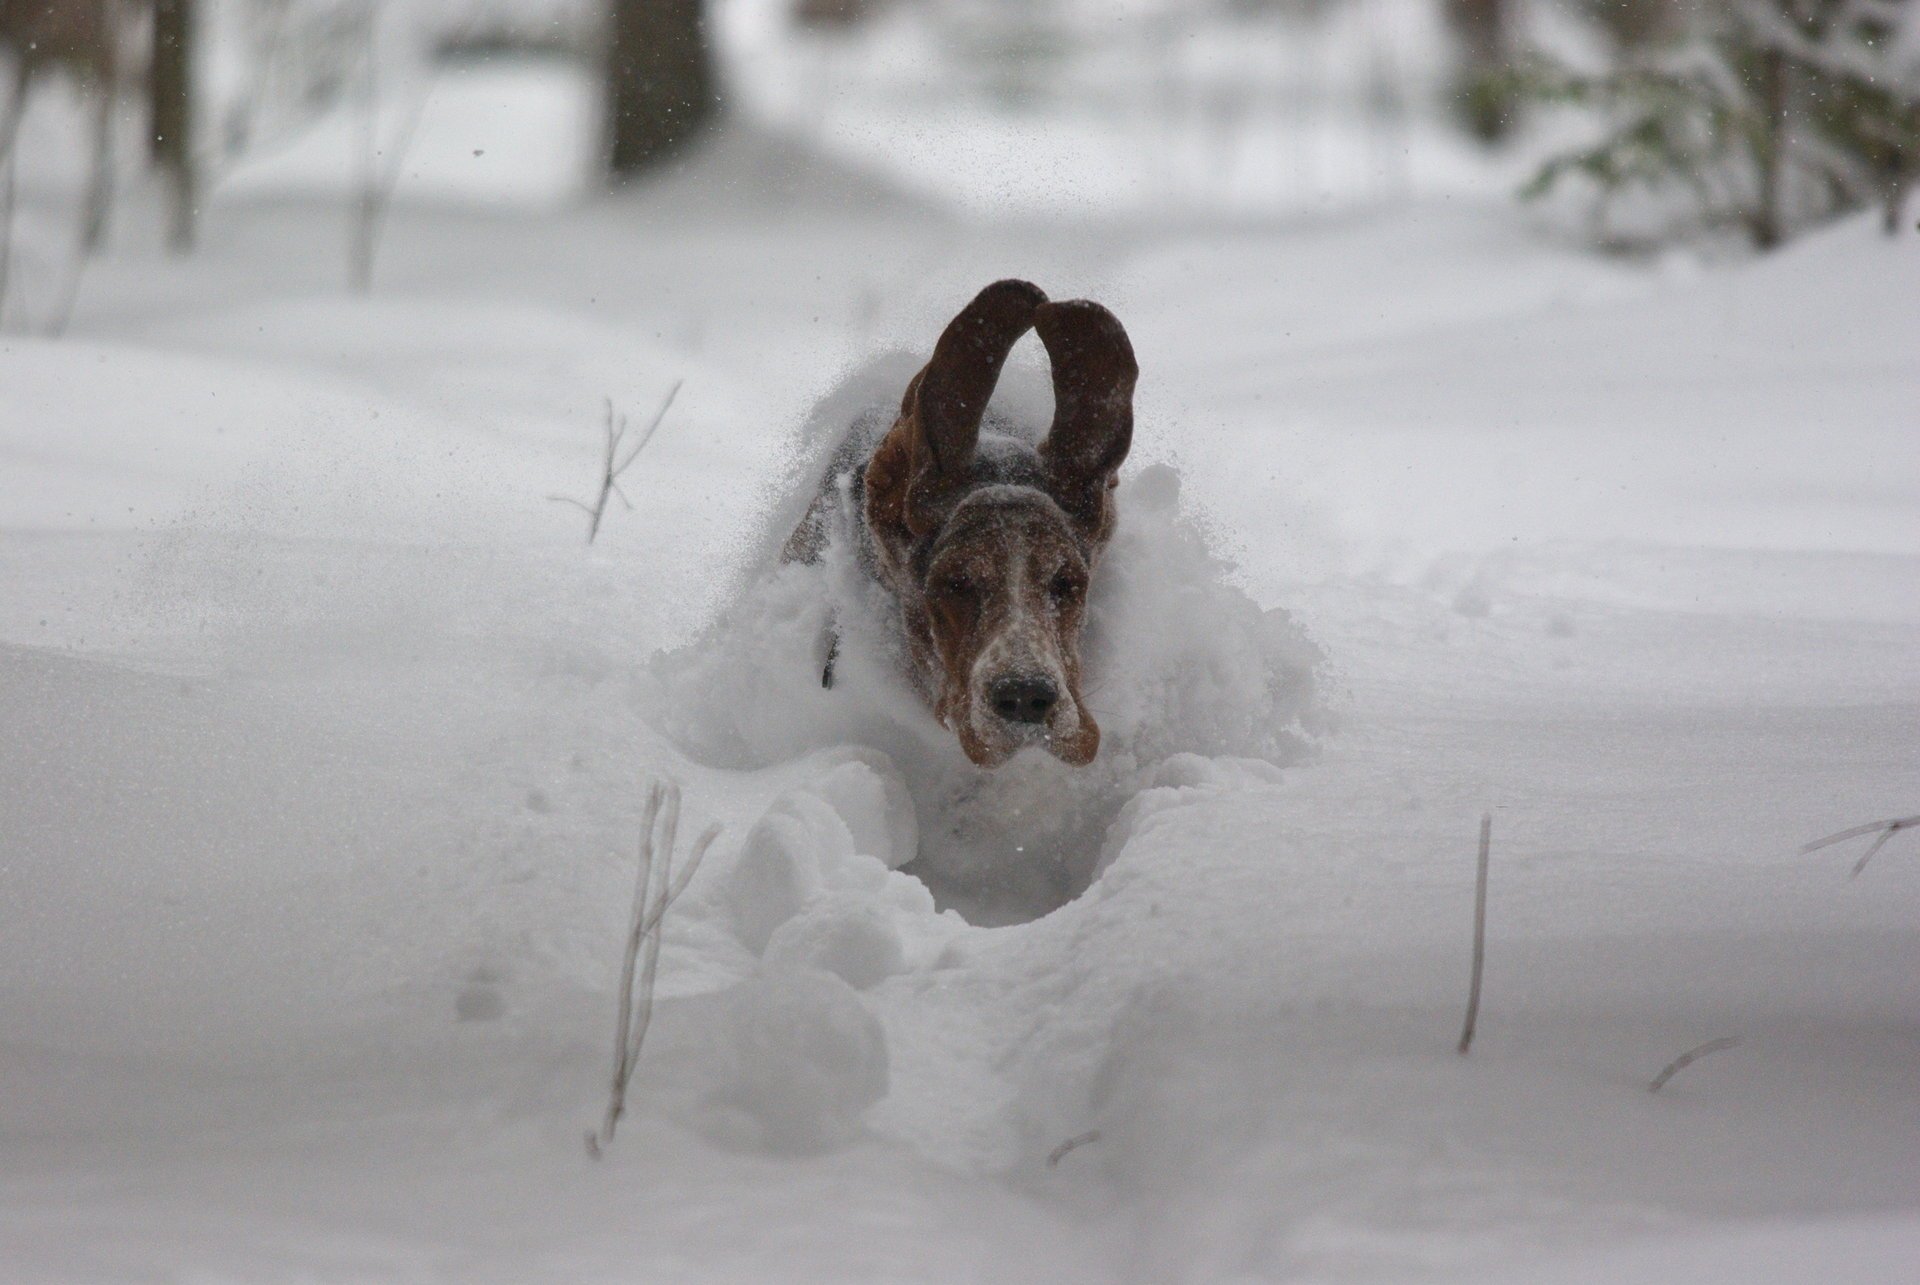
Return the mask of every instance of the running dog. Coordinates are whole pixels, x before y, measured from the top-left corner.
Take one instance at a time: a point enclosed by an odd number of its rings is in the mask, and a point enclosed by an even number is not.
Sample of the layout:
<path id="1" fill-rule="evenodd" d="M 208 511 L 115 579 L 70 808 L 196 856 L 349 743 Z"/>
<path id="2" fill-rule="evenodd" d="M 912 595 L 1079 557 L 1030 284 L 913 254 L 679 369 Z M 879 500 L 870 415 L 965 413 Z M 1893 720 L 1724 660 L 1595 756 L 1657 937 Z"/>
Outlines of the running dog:
<path id="1" fill-rule="evenodd" d="M 1097 754 L 1101 733 L 1082 696 L 1079 648 L 1089 581 L 1116 522 L 1113 488 L 1130 446 L 1137 365 L 1126 331 L 1107 309 L 1089 301 L 1052 302 L 1030 282 L 1003 279 L 980 292 L 946 327 L 926 364 L 907 384 L 897 415 L 882 436 L 851 434 L 812 506 L 785 546 L 786 560 L 816 561 L 825 545 L 829 512 L 844 493 L 862 567 L 890 592 L 919 690 L 974 764 L 996 768 L 1024 746 L 1040 746 L 1068 764 L 1087 765 Z M 1050 360 L 1055 406 L 1051 426 L 1038 442 L 986 409 L 1010 349 L 1030 329 L 1036 330 Z M 832 687 L 837 641 L 830 641 L 822 684 Z"/>

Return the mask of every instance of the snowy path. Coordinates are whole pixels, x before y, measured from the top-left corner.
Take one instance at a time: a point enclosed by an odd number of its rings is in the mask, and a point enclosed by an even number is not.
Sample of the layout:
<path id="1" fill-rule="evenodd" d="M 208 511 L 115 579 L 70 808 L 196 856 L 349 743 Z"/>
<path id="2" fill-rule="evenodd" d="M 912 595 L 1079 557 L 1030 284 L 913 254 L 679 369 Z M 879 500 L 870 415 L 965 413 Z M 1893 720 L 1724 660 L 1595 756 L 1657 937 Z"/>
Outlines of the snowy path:
<path id="1" fill-rule="evenodd" d="M 339 298 L 319 264 L 278 264 L 267 249 L 332 225 L 302 207 L 242 206 L 192 279 L 123 261 L 92 280 L 71 341 L 0 343 L 0 1086 L 0 1270 L 11 1279 L 1223 1280 L 1425 1277 L 1790 1279 L 1823 1245 L 1861 1280 L 1895 1280 L 1920 1247 L 1920 859 L 1899 840 L 1850 883 L 1851 852 L 1796 858 L 1799 842 L 1920 801 L 1920 489 L 1911 392 L 1920 385 L 1920 257 L 1847 228 L 1763 266 L 1647 276 L 1538 247 L 1496 213 L 1423 211 L 1361 227 L 1218 236 L 1117 228 L 1075 239 L 804 200 L 780 229 L 717 215 L 697 176 L 678 191 L 541 225 L 415 214 L 395 224 L 390 281 L 369 303 Z M 760 1134 L 814 1108 L 749 1093 L 717 1110 L 708 1088 L 752 1084 L 754 1050 L 830 1080 L 872 1069 L 841 1044 L 779 1043 L 726 988 L 755 971 L 726 882 L 740 839 L 774 796 L 819 775 L 804 762 L 751 773 L 689 761 L 660 727 L 645 659 L 704 626 L 781 469 L 783 438 L 840 364 L 879 341 L 915 341 L 979 281 L 1013 271 L 1113 301 L 1146 359 L 1137 468 L 1170 460 L 1255 602 L 1288 610 L 1326 654 L 1336 732 L 1284 773 L 1182 760 L 1128 814 L 1129 840 L 1088 895 L 1038 922 L 987 930 L 890 902 L 903 957 L 885 981 L 793 1000 L 826 1024 L 869 1013 L 884 1038 L 887 1086 L 854 1139 L 794 1157 Z M 633 1126 L 598 1167 L 579 1148 L 597 1103 L 643 772 L 665 764 L 731 833 L 668 936 L 664 1008 Z M 676 377 L 688 384 L 623 512 L 590 553 L 557 493 L 585 486 L 603 396 L 642 414 Z M 1452 1054 L 1465 978 L 1474 824 L 1496 814 L 1488 997 L 1473 1058 Z M 1649 1096 L 1645 1080 L 1682 1048 L 1728 1034 L 1743 1041 Z"/>

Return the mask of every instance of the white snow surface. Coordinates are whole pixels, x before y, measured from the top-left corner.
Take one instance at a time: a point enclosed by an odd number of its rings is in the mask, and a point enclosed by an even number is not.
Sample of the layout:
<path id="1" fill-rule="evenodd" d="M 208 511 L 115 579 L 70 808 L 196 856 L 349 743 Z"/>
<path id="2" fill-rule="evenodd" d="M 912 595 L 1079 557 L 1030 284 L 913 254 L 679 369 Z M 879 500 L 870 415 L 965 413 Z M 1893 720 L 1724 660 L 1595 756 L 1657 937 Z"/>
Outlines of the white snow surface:
<path id="1" fill-rule="evenodd" d="M 1606 264 L 1542 242 L 1498 203 L 1444 202 L 1339 223 L 970 225 L 852 174 L 793 181 L 774 142 L 737 135 L 656 188 L 548 219 L 411 207 L 396 212 L 371 299 L 341 292 L 337 211 L 290 201 L 225 201 L 190 268 L 126 249 L 90 271 L 67 339 L 0 338 L 0 1275 L 12 1281 L 632 1281 L 1909 1280 L 1920 1250 L 1920 852 L 1901 834 L 1854 880 L 1855 848 L 1798 856 L 1801 842 L 1920 802 L 1920 243 L 1848 224 L 1756 264 Z M 810 408 L 861 397 L 875 351 L 917 348 L 985 280 L 1016 274 L 1114 307 L 1141 355 L 1140 419 L 1087 653 L 1108 748 L 1084 773 L 1025 756 L 990 778 L 968 769 L 889 667 L 884 626 L 844 567 L 768 569 L 808 469 Z M 667 923 L 658 1012 L 620 1137 L 597 1163 L 581 1144 L 601 1110 L 645 779 L 682 781 L 687 823 L 727 830 Z M 685 384 L 591 548 L 576 508 L 594 480 L 604 399 L 643 422 L 677 379 Z M 1486 997 L 1472 1054 L 1455 1053 L 1468 971 L 1475 831 L 1494 815 Z M 855 622 L 836 690 L 817 687 L 819 627 L 829 603 Z M 974 922 L 938 904 L 911 859 L 938 851 Z M 1677 1053 L 1720 1036 L 1739 1039 L 1650 1094 L 1647 1081 Z"/>

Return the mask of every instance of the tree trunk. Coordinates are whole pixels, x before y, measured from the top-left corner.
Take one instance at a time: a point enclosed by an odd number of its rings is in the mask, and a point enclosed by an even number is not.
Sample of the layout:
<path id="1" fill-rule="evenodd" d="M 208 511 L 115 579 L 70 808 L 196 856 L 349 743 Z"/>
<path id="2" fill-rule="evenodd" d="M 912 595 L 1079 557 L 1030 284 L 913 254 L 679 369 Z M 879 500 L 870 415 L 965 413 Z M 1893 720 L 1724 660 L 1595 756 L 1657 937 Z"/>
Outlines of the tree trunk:
<path id="1" fill-rule="evenodd" d="M 1788 121 L 1789 70 L 1785 58 L 1778 50 L 1767 48 L 1759 53 L 1759 96 L 1762 115 L 1757 162 L 1756 204 L 1750 219 L 1750 234 L 1757 249 L 1770 250 L 1781 243 L 1785 230 L 1785 150 Z"/>
<path id="2" fill-rule="evenodd" d="M 1579 10 L 1607 33 L 1617 52 L 1636 52 L 1654 48 L 1683 29 L 1690 7 L 1684 0 L 1582 0 Z"/>
<path id="3" fill-rule="evenodd" d="M 606 81 L 607 164 L 612 178 L 625 178 L 656 164 L 693 138 L 718 108 L 717 86 L 702 0 L 611 0 Z"/>
<path id="4" fill-rule="evenodd" d="M 197 197 L 192 135 L 194 7 L 191 0 L 156 0 L 154 7 L 152 56 L 149 77 L 152 158 L 167 180 L 170 200 L 169 245 L 176 253 L 190 250 L 193 246 Z"/>
<path id="5" fill-rule="evenodd" d="M 1920 149 L 1910 145 L 1890 147 L 1884 182 L 1883 230 L 1889 237 L 1900 231 L 1903 209 L 1909 190 L 1920 175 Z M 1903 122 L 1908 140 L 1920 140 L 1920 104 L 1907 108 Z"/>
<path id="6" fill-rule="evenodd" d="M 1444 14 L 1460 56 L 1455 92 L 1456 104 L 1468 129 L 1482 141 L 1493 142 L 1505 135 L 1511 126 L 1517 103 L 1512 87 L 1501 83 L 1500 75 L 1508 69 L 1513 52 L 1511 0 L 1444 0 Z"/>

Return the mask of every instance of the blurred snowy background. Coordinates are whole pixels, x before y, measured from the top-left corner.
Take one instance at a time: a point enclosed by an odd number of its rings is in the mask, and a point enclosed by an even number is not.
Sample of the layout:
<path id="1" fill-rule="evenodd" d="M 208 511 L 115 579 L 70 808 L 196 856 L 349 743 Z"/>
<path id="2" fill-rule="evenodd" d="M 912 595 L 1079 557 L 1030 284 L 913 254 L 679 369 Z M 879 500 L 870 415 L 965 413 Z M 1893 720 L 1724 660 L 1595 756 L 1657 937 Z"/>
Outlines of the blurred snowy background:
<path id="1" fill-rule="evenodd" d="M 1906 1281 L 1920 1254 L 1920 847 L 1903 831 L 1850 880 L 1867 839 L 1802 856 L 1804 841 L 1920 807 L 1920 7 L 1896 0 L 0 0 L 0 1276 L 9 1281 Z M 986 778 L 882 675 L 823 694 L 809 678 L 830 583 L 766 569 L 813 456 L 812 409 L 884 353 L 920 353 L 975 289 L 1005 275 L 1107 303 L 1127 323 L 1143 369 L 1119 532 L 1092 601 L 1088 676 L 1109 746 L 1078 774 L 1024 758 Z M 657 1015 L 621 1134 L 599 1162 L 580 1143 L 601 1115 L 645 780 L 681 780 L 690 823 L 727 829 L 665 926 Z M 577 507 L 596 487 L 608 408 L 642 425 L 680 388 L 591 543 Z M 1468 977 L 1475 838 L 1494 815 L 1486 993 L 1472 1055 L 1454 1053 Z M 979 862 L 992 911 L 937 905 L 914 860 L 955 851 Z M 1677 1053 L 1737 1039 L 1649 1093 Z"/>

